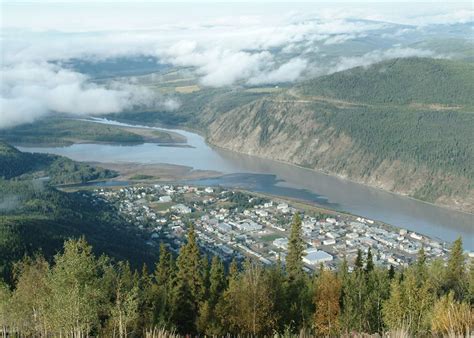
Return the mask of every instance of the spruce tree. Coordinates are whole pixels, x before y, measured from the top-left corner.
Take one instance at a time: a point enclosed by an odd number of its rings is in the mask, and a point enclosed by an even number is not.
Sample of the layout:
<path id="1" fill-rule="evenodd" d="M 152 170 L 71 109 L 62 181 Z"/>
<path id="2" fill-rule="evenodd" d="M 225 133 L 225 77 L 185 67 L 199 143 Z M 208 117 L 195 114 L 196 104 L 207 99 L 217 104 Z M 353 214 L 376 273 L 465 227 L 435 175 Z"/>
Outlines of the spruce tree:
<path id="1" fill-rule="evenodd" d="M 160 247 L 160 254 L 158 263 L 156 265 L 154 273 L 153 294 L 154 299 L 153 301 L 154 321 L 159 327 L 166 328 L 170 328 L 171 324 L 171 318 L 172 314 L 171 310 L 173 283 L 175 282 L 176 266 L 171 253 L 167 250 L 165 245 L 161 242 Z"/>
<path id="2" fill-rule="evenodd" d="M 201 257 L 195 234 L 193 225 L 191 223 L 188 233 L 187 241 L 185 245 L 181 247 L 177 262 L 177 266 L 178 270 L 172 297 L 173 297 L 172 310 L 174 322 L 178 327 L 178 331 L 183 334 L 196 332 L 196 320 L 200 303 L 203 299 L 204 291 L 203 272 L 201 266 Z"/>
<path id="3" fill-rule="evenodd" d="M 465 257 L 463 251 L 462 243 L 462 239 L 460 236 L 453 244 L 450 251 L 448 262 L 446 270 L 446 275 L 444 285 L 445 294 L 451 290 L 453 291 L 456 299 L 461 300 L 464 298 L 466 286 L 466 276 Z"/>
<path id="4" fill-rule="evenodd" d="M 355 266 L 355 270 L 357 271 L 361 271 L 363 267 L 364 264 L 363 259 L 362 253 L 361 249 L 358 249 L 356 259 L 354 264 Z"/>
<path id="5" fill-rule="evenodd" d="M 374 266 L 373 257 L 371 252 L 371 248 L 369 247 L 367 254 L 366 263 L 365 271 L 366 273 L 370 273 L 374 268 Z"/>
<path id="6" fill-rule="evenodd" d="M 211 306 L 213 307 L 216 305 L 226 286 L 225 271 L 224 266 L 221 260 L 216 256 L 214 256 L 211 263 L 209 289 L 209 301 Z"/>
<path id="7" fill-rule="evenodd" d="M 301 218 L 297 212 L 294 217 L 293 221 L 291 225 L 290 234 L 288 245 L 288 253 L 286 257 L 286 269 L 288 276 L 289 280 L 296 280 L 302 277 L 303 273 L 303 264 L 302 260 L 303 254 L 305 248 L 304 243 L 302 237 Z"/>

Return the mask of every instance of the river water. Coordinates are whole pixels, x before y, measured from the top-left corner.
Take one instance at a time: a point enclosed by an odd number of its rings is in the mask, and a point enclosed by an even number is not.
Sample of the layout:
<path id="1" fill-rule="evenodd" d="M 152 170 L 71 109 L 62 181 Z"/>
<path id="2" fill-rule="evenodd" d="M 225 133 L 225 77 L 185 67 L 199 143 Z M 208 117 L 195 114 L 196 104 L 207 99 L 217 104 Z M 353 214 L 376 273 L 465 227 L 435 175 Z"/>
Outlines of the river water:
<path id="1" fill-rule="evenodd" d="M 160 128 L 152 129 L 176 132 L 186 137 L 189 147 L 164 147 L 154 143 L 135 145 L 77 144 L 65 147 L 18 147 L 22 151 L 50 153 L 66 156 L 76 161 L 114 162 L 126 162 L 146 164 L 163 163 L 188 166 L 200 170 L 211 170 L 225 174 L 221 177 L 191 182 L 198 184 L 245 188 L 252 191 L 302 199 L 335 209 L 348 212 L 401 227 L 446 241 L 452 241 L 459 236 L 463 236 L 464 248 L 474 251 L 474 215 L 450 210 L 394 194 L 314 171 L 277 162 L 227 151 L 209 146 L 202 136 L 185 130 Z M 125 125 L 131 127 L 131 125 L 100 119 L 93 119 L 98 123 Z"/>

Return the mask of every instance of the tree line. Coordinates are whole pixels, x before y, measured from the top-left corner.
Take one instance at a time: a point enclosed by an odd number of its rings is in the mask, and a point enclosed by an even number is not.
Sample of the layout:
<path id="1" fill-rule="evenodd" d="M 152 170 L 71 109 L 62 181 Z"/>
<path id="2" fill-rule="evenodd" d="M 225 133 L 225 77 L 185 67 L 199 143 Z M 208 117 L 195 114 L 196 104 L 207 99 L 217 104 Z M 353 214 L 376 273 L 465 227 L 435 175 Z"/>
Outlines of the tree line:
<path id="1" fill-rule="evenodd" d="M 91 336 L 130 337 L 143 336 L 158 329 L 183 335 L 287 335 L 303 333 L 319 336 L 332 336 L 346 334 L 396 332 L 403 335 L 470 335 L 473 323 L 474 284 L 472 260 L 469 264 L 463 253 L 461 238 L 454 242 L 447 262 L 439 260 L 428 263 L 423 248 L 419 253 L 416 263 L 404 269 L 386 269 L 375 266 L 370 249 L 365 254 L 360 251 L 351 269 L 345 259 L 335 272 L 321 267 L 311 274 L 304 271 L 302 259 L 304 245 L 301 235 L 301 220 L 297 214 L 292 222 L 285 267 L 281 262 L 267 267 L 249 259 L 240 266 L 234 259 L 227 267 L 216 255 L 210 259 L 199 249 L 193 225 L 189 227 L 186 241 L 176 258 L 162 243 L 159 260 L 150 272 L 145 265 L 141 271 L 133 270 L 127 262 L 115 262 L 106 256 L 95 257 L 91 247 L 84 238 L 65 241 L 63 250 L 50 262 L 40 255 L 26 257 L 13 267 L 14 281 L 10 284 L 0 283 L 0 328 L 5 336 L 59 336 L 82 337 Z"/>

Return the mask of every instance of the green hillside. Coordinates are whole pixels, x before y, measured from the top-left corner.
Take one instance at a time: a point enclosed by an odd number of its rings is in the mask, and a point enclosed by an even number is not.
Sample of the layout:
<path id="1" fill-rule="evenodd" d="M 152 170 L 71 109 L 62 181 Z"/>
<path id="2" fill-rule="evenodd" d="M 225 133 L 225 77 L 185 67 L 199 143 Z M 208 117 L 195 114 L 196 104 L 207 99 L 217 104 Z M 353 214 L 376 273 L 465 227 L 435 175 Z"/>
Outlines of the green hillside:
<path id="1" fill-rule="evenodd" d="M 33 177 L 48 176 L 50 184 L 61 184 L 82 183 L 99 179 L 115 177 L 117 174 L 110 170 L 97 167 L 92 167 L 82 163 L 75 162 L 65 157 L 54 155 L 33 153 L 33 154 L 21 152 L 7 143 L 0 141 L 0 178 L 9 179 L 24 175 L 29 175 Z"/>
<path id="2" fill-rule="evenodd" d="M 0 141 L 0 276 L 11 270 L 10 264 L 25 255 L 40 251 L 50 259 L 59 249 L 67 238 L 85 236 L 89 241 L 94 242 L 98 253 L 106 253 L 119 259 L 129 259 L 138 266 L 144 262 L 152 262 L 153 255 L 137 234 L 125 226 L 126 222 L 119 216 L 117 211 L 83 193 L 68 193 L 57 190 L 53 185 L 68 183 L 81 183 L 97 179 L 113 177 L 117 174 L 109 170 L 90 166 L 57 155 L 23 153 L 6 143 Z M 39 179 L 48 175 L 49 180 Z"/>
<path id="3" fill-rule="evenodd" d="M 422 58 L 403 58 L 390 60 L 373 65 L 368 68 L 360 67 L 307 81 L 297 86 L 297 91 L 305 96 L 318 96 L 332 99 L 369 104 L 422 104 L 459 106 L 469 109 L 474 107 L 474 65 L 468 62 Z"/>
<path id="4" fill-rule="evenodd" d="M 17 181 L 0 179 L 0 255 L 0 276 L 10 278 L 7 272 L 11 271 L 11 264 L 24 256 L 40 251 L 49 259 L 59 250 L 66 239 L 84 236 L 95 246 L 98 254 L 106 253 L 118 259 L 128 259 L 137 267 L 145 262 L 152 263 L 155 257 L 143 240 L 137 234 L 134 230 L 125 226 L 126 222 L 120 217 L 118 212 L 107 205 L 94 200 L 90 197 L 86 197 L 81 193 L 66 193 L 45 185 L 36 180 L 23 180 Z"/>
<path id="5" fill-rule="evenodd" d="M 108 126 L 90 122 L 70 119 L 58 118 L 48 118 L 32 123 L 20 125 L 12 128 L 4 129 L 0 129 L 0 138 L 10 143 L 19 144 L 42 144 L 62 146 L 69 145 L 80 141 L 82 142 L 127 143 L 143 143 L 145 140 L 143 136 L 125 130 L 115 126 Z"/>

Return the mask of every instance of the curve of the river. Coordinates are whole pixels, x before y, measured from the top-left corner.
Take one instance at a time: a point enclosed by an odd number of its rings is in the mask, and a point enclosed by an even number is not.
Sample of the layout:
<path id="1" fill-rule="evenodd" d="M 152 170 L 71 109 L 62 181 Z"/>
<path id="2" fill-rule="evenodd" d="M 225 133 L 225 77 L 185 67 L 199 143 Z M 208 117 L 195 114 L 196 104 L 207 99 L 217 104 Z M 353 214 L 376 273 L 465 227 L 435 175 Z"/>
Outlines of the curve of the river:
<path id="1" fill-rule="evenodd" d="M 130 146 L 99 144 L 76 144 L 65 147 L 19 147 L 24 151 L 50 153 L 66 156 L 74 160 L 104 162 L 127 162 L 148 164 L 155 163 L 165 163 L 188 166 L 200 170 L 210 170 L 222 172 L 224 176 L 193 183 L 234 187 L 243 187 L 250 190 L 302 199 L 318 203 L 336 209 L 378 220 L 446 241 L 452 241 L 459 236 L 463 237 L 465 249 L 474 250 L 474 215 L 447 209 L 380 190 L 314 171 L 277 162 L 215 148 L 208 145 L 202 136 L 185 130 L 139 126 L 142 127 L 175 132 L 185 136 L 190 147 L 161 147 L 154 143 L 148 143 Z M 101 119 L 93 119 L 98 123 L 124 125 L 130 127 L 137 126 Z"/>

